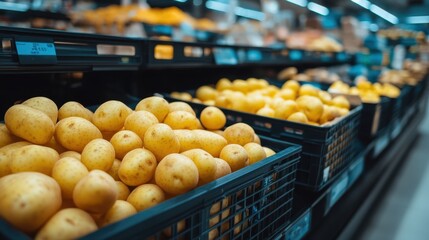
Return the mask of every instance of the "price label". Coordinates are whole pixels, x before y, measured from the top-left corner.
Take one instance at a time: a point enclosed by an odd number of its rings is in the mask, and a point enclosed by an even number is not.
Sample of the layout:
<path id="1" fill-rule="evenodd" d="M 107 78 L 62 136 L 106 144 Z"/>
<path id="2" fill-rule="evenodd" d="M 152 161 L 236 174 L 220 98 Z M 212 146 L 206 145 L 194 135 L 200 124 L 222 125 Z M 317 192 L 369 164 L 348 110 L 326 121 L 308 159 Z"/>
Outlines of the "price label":
<path id="1" fill-rule="evenodd" d="M 250 50 L 248 50 L 248 60 L 251 61 L 261 61 L 262 59 L 262 54 L 260 50 L 252 49 Z"/>
<path id="2" fill-rule="evenodd" d="M 285 233 L 285 239 L 288 240 L 297 240 L 301 239 L 307 234 L 310 229 L 311 221 L 311 211 L 308 210 L 307 212 L 303 214 L 300 218 L 287 229 Z"/>
<path id="3" fill-rule="evenodd" d="M 346 192 L 349 180 L 347 173 L 345 173 L 342 177 L 333 184 L 331 189 L 328 202 L 327 211 L 329 211 L 335 203 L 339 200 L 342 195 Z"/>
<path id="4" fill-rule="evenodd" d="M 301 60 L 303 57 L 303 53 L 300 51 L 296 50 L 292 50 L 289 52 L 289 56 L 291 60 Z"/>
<path id="5" fill-rule="evenodd" d="M 45 42 L 36 42 L 16 41 L 15 43 L 18 55 L 19 61 L 22 64 L 31 65 L 56 64 L 57 60 L 55 47 L 53 43 Z"/>
<path id="6" fill-rule="evenodd" d="M 347 59 L 347 54 L 343 52 L 339 52 L 341 53 L 337 53 L 337 60 L 340 61 L 346 61 Z"/>
<path id="7" fill-rule="evenodd" d="M 214 55 L 216 64 L 221 65 L 234 65 L 238 64 L 238 61 L 236 53 L 233 48 L 214 48 Z"/>
<path id="8" fill-rule="evenodd" d="M 389 138 L 387 133 L 386 133 L 383 135 L 377 140 L 374 148 L 374 152 L 377 157 L 387 146 L 389 142 Z"/>
<path id="9" fill-rule="evenodd" d="M 359 177 L 363 172 L 364 168 L 364 155 L 360 156 L 352 166 L 350 166 L 349 171 L 349 186 L 353 184 Z"/>

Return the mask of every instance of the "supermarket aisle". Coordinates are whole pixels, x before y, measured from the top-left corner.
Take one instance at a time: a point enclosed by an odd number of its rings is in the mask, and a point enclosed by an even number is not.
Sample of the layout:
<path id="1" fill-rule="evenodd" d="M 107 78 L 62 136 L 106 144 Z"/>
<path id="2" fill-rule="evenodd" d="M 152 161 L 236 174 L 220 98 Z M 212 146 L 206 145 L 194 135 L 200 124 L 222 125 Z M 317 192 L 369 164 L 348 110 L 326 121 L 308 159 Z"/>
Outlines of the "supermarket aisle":
<path id="1" fill-rule="evenodd" d="M 408 156 L 408 160 L 402 165 L 400 171 L 393 182 L 391 187 L 387 191 L 372 219 L 367 224 L 360 238 L 364 240 L 406 240 L 411 239 L 416 240 L 429 238 L 429 206 L 428 202 L 429 194 L 429 114 L 427 113 L 425 118 L 422 122 L 420 128 L 420 135 L 417 137 L 412 149 Z"/>

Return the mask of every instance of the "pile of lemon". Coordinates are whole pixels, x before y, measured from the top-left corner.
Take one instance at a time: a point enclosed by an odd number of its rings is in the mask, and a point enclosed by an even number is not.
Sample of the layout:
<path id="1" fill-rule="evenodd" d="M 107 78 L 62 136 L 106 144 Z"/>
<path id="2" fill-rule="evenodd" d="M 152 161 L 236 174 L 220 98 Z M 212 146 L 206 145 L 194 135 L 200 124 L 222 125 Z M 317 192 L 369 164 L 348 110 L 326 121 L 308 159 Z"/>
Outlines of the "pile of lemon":
<path id="1" fill-rule="evenodd" d="M 333 97 L 330 93 L 321 90 L 311 85 L 301 85 L 297 80 L 288 80 L 280 87 L 269 84 L 266 80 L 262 79 L 250 78 L 246 80 L 238 79 L 231 81 L 223 77 L 217 82 L 215 87 L 207 86 L 201 86 L 196 90 L 195 99 L 188 93 L 172 92 L 171 96 L 179 99 L 201 103 L 239 111 L 251 113 L 263 116 L 275 118 L 318 126 L 330 122 L 336 118 L 347 115 L 350 109 L 350 103 L 345 96 L 339 96 Z"/>

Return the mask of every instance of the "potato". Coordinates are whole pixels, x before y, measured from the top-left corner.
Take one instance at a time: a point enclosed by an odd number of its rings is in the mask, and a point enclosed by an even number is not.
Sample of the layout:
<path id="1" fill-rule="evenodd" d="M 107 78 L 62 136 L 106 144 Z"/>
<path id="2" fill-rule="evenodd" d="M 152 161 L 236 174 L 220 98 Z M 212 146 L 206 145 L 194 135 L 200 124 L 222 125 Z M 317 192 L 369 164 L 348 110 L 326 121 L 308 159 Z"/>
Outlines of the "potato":
<path id="1" fill-rule="evenodd" d="M 137 186 L 146 183 L 151 180 L 155 172 L 157 165 L 157 161 L 154 155 L 149 151 L 145 149 L 139 148 L 140 149 L 135 149 L 126 154 L 121 163 L 119 167 L 118 173 L 120 180 L 129 186 Z"/>
<path id="2" fill-rule="evenodd" d="M 91 170 L 89 174 L 80 180 L 76 185 L 73 192 L 73 200 L 77 207 L 86 211 L 90 213 L 101 214 L 107 212 L 113 205 L 117 199 L 118 192 L 117 187 L 115 181 L 111 176 L 104 172 L 100 170 Z"/>
<path id="3" fill-rule="evenodd" d="M 80 161 L 81 159 L 81 154 L 75 151 L 66 151 L 62 153 L 59 156 L 60 159 L 66 157 L 71 157 L 76 159 Z"/>
<path id="4" fill-rule="evenodd" d="M 200 147 L 204 150 L 211 154 L 214 157 L 219 157 L 221 151 L 227 144 L 227 140 L 223 137 L 218 134 L 209 131 L 203 130 L 193 130 L 198 142 L 200 143 Z"/>
<path id="5" fill-rule="evenodd" d="M 56 141 L 60 143 L 64 147 L 69 150 L 81 152 L 88 143 L 93 140 L 98 138 L 102 138 L 102 135 L 99 129 L 93 124 L 87 120 L 83 118 L 77 117 L 70 117 L 60 120 L 57 124 L 55 131 L 55 137 Z"/>
<path id="6" fill-rule="evenodd" d="M 158 186 L 154 184 L 143 184 L 133 190 L 128 197 L 127 202 L 131 203 L 135 208 L 138 211 L 142 211 L 149 208 L 154 206 L 164 201 L 165 199 L 165 195 L 162 189 Z"/>
<path id="7" fill-rule="evenodd" d="M 137 213 L 137 210 L 129 202 L 122 200 L 117 200 L 113 206 L 108 211 L 108 212 L 101 217 L 100 224 L 101 227 L 117 222 L 128 217 Z"/>
<path id="8" fill-rule="evenodd" d="M 202 123 L 205 128 L 209 130 L 217 130 L 221 129 L 225 126 L 226 122 L 226 117 L 224 113 L 219 108 L 211 106 L 212 107 L 207 107 L 201 112 L 200 117 Z"/>
<path id="9" fill-rule="evenodd" d="M 104 139 L 94 139 L 87 144 L 84 148 L 81 155 L 81 162 L 86 166 L 89 171 L 96 169 L 107 171 L 111 168 L 115 159 L 115 150 L 112 144 L 108 141 Z"/>
<path id="10" fill-rule="evenodd" d="M 0 123 L 0 148 L 2 148 L 2 147 L 18 141 L 20 139 L 15 136 L 7 129 L 6 125 Z"/>
<path id="11" fill-rule="evenodd" d="M 173 129 L 190 129 L 190 130 L 194 129 L 198 129 L 199 127 L 198 118 L 197 120 L 196 116 L 186 111 L 184 111 L 178 110 L 180 111 L 175 111 L 170 113 L 165 117 L 164 122 L 164 123 L 168 125 Z"/>
<path id="12" fill-rule="evenodd" d="M 10 168 L 13 173 L 30 171 L 43 173 L 50 176 L 54 165 L 59 158 L 59 154 L 55 150 L 51 148 L 38 145 L 28 145 L 20 148 L 14 151 L 11 155 Z"/>
<path id="13" fill-rule="evenodd" d="M 22 172 L 13 174 L 0 178 L 0 217 L 4 219 L 20 230 L 26 233 L 32 233 L 38 229 L 61 208 L 61 192 L 60 187 L 55 180 L 50 177 L 40 173 L 32 172 Z"/>
<path id="14" fill-rule="evenodd" d="M 251 142 L 252 143 L 247 143 L 244 147 L 248 155 L 249 159 L 249 165 L 257 162 L 267 157 L 265 152 L 261 145 Z"/>
<path id="15" fill-rule="evenodd" d="M 184 220 L 182 220 L 177 223 L 178 224 L 173 224 L 172 227 L 165 228 L 163 231 L 164 235 L 170 238 L 171 238 L 174 231 L 173 228 L 174 226 L 176 234 L 177 233 L 180 233 L 185 230 L 186 226 L 186 221 Z"/>
<path id="16" fill-rule="evenodd" d="M 183 102 L 173 102 L 169 103 L 169 113 L 176 111 L 185 111 L 190 113 L 195 116 L 196 116 L 196 114 L 192 107 L 187 103 Z"/>
<path id="17" fill-rule="evenodd" d="M 120 179 L 118 175 L 119 165 L 120 167 L 121 161 L 117 159 L 115 159 L 111 168 L 107 171 L 106 171 L 115 181 L 119 181 Z"/>
<path id="18" fill-rule="evenodd" d="M 135 133 L 131 131 L 127 130 L 122 130 L 113 135 L 113 136 L 110 141 L 114 148 L 116 157 L 118 159 L 123 159 L 124 156 L 129 152 L 134 149 L 142 148 L 143 146 L 143 142 L 141 138 Z"/>
<path id="19" fill-rule="evenodd" d="M 178 153 L 180 150 L 180 143 L 177 137 L 171 127 L 165 124 L 156 124 L 152 126 L 146 131 L 144 139 L 144 147 L 152 152 L 155 156 L 158 162 L 159 161 L 169 154 L 174 153 Z"/>
<path id="20" fill-rule="evenodd" d="M 253 142 L 258 144 L 261 145 L 261 141 L 259 136 L 255 133 L 254 135 L 254 139 Z"/>
<path id="21" fill-rule="evenodd" d="M 9 165 L 10 165 L 10 155 L 5 152 L 1 151 L 0 152 L 0 178 L 7 175 L 11 174 L 12 172 Z"/>
<path id="22" fill-rule="evenodd" d="M 57 151 L 59 154 L 67 151 L 67 149 L 66 149 L 58 143 L 55 139 L 55 137 L 52 137 L 50 141 L 46 144 L 44 146 L 51 148 Z"/>
<path id="23" fill-rule="evenodd" d="M 44 144 L 48 143 L 51 139 L 54 133 L 55 128 L 54 124 L 50 118 L 44 113 L 36 109 L 20 104 L 13 106 L 9 108 L 5 114 L 4 120 L 7 127 L 11 133 L 30 142 L 37 144 Z"/>
<path id="24" fill-rule="evenodd" d="M 202 101 L 214 100 L 215 99 L 217 95 L 217 91 L 213 88 L 208 86 L 200 86 L 196 91 L 196 97 Z"/>
<path id="25" fill-rule="evenodd" d="M 227 175 L 231 173 L 231 168 L 228 163 L 224 160 L 219 158 L 214 158 L 216 162 L 216 169 L 215 173 L 214 178 L 217 179 L 226 175 Z"/>
<path id="26" fill-rule="evenodd" d="M 127 200 L 128 197 L 130 193 L 130 190 L 126 184 L 120 181 L 116 181 L 116 183 L 118 191 L 118 200 Z"/>
<path id="27" fill-rule="evenodd" d="M 199 183 L 202 184 L 210 182 L 214 180 L 215 180 L 216 164 L 217 163 L 215 159 L 207 152 L 201 149 L 193 149 L 180 153 L 191 159 L 197 167 L 198 168 L 199 176 Z"/>
<path id="28" fill-rule="evenodd" d="M 57 182 L 60 186 L 63 199 L 73 199 L 73 191 L 76 185 L 83 177 L 87 176 L 89 172 L 85 165 L 78 160 L 72 157 L 64 157 L 57 161 L 54 166 L 52 170 L 52 176 Z"/>
<path id="29" fill-rule="evenodd" d="M 143 110 L 148 111 L 154 114 L 157 118 L 160 123 L 163 122 L 164 119 L 169 112 L 169 103 L 164 99 L 160 97 L 154 96 L 153 97 L 149 97 L 141 100 L 136 106 L 135 111 L 138 111 Z"/>
<path id="30" fill-rule="evenodd" d="M 267 157 L 269 157 L 277 153 L 271 149 L 267 147 L 263 147 L 263 149 L 265 152 Z"/>
<path id="31" fill-rule="evenodd" d="M 113 100 L 105 102 L 98 107 L 94 113 L 92 121 L 101 131 L 118 131 L 122 129 L 124 125 L 126 118 L 133 112 L 132 109 L 127 106 L 123 103 L 119 101 Z"/>
<path id="32" fill-rule="evenodd" d="M 220 158 L 224 160 L 230 165 L 232 172 L 236 171 L 246 166 L 246 162 L 248 161 L 248 155 L 244 147 L 238 144 L 229 144 L 223 148 L 220 154 Z"/>
<path id="33" fill-rule="evenodd" d="M 253 128 L 248 125 L 249 124 L 241 123 L 237 123 L 227 127 L 224 131 L 224 135 L 229 144 L 233 143 L 238 144 L 243 146 L 248 143 L 254 141 L 255 132 L 254 132 Z"/>
<path id="34" fill-rule="evenodd" d="M 73 101 L 70 101 L 63 104 L 58 111 L 58 120 L 61 120 L 70 117 L 80 117 L 92 122 L 93 112 L 86 108 L 84 106 L 77 102 Z"/>
<path id="35" fill-rule="evenodd" d="M 168 155 L 160 161 L 156 169 L 155 174 L 155 178 L 156 184 L 162 188 L 166 193 L 173 195 L 177 195 L 185 193 L 193 189 L 198 185 L 199 173 L 197 167 L 191 159 L 183 155 L 174 153 Z"/>
<path id="36" fill-rule="evenodd" d="M 56 124 L 58 115 L 58 108 L 56 104 L 51 99 L 44 97 L 39 96 L 41 97 L 34 97 L 27 100 L 22 103 L 22 104 L 38 110 L 44 113 L 51 119 L 54 124 Z"/>
<path id="37" fill-rule="evenodd" d="M 35 238 L 37 240 L 45 240 L 68 239 L 76 239 L 86 235 L 97 230 L 98 228 L 95 222 L 90 215 L 86 212 L 80 209 L 76 208 L 69 208 L 61 210 L 52 217 L 43 227 L 37 234 Z"/>
<path id="38" fill-rule="evenodd" d="M 192 149 L 196 149 L 201 147 L 199 142 L 194 133 L 192 130 L 181 129 L 179 130 L 173 130 L 178 139 L 180 144 L 180 148 L 179 152 L 183 152 Z"/>
<path id="39" fill-rule="evenodd" d="M 155 124 L 159 123 L 159 122 L 155 115 L 150 112 L 141 110 L 143 111 L 137 111 L 130 114 L 125 121 L 124 126 L 125 130 L 129 130 L 134 132 L 135 133 L 142 139 L 144 138 L 144 135 L 149 127 Z"/>

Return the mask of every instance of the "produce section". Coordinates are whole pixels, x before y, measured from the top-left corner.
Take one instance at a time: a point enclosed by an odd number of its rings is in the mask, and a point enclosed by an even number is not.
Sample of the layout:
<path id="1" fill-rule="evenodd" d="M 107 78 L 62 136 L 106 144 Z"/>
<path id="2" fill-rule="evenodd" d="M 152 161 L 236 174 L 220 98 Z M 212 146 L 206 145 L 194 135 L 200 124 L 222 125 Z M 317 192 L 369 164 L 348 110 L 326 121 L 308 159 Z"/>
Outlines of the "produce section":
<path id="1" fill-rule="evenodd" d="M 317 29 L 298 31 L 283 37 L 268 26 L 239 21 L 227 27 L 202 17 L 212 1 L 204 1 L 204 5 L 190 13 L 187 8 L 148 8 L 144 5 L 112 6 L 90 10 L 80 10 L 66 17 L 68 29 L 89 29 L 87 33 L 0 26 L 0 79 L 4 80 L 6 88 L 0 89 L 0 181 L 0 238 L 11 239 L 291 239 L 349 239 L 355 237 L 400 165 L 404 162 L 427 108 L 427 67 L 424 50 L 427 43 L 423 32 L 381 29 L 374 38 L 363 41 L 364 47 L 352 52 L 344 36 L 344 44 L 334 34 Z M 136 26 L 147 35 L 133 35 Z M 246 40 L 238 38 L 244 25 Z M 276 27 L 279 32 L 282 25 L 276 22 Z"/>

